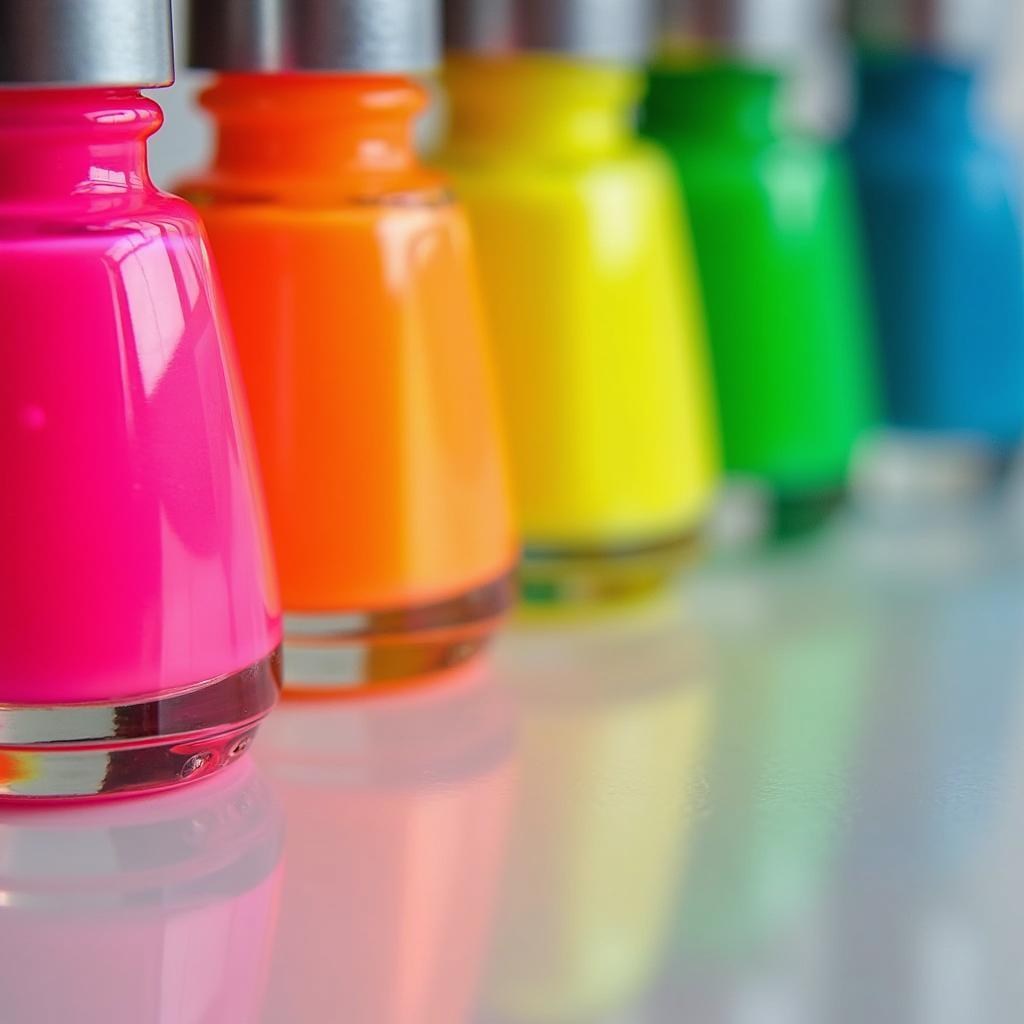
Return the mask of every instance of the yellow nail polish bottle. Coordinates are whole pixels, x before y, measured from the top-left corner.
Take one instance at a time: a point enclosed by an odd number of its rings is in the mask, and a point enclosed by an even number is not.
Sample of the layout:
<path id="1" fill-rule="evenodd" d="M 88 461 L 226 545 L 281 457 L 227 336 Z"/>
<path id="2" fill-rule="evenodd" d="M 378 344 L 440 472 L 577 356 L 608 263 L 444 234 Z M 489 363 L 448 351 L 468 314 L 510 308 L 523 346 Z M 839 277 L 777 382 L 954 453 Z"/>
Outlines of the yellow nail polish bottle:
<path id="1" fill-rule="evenodd" d="M 636 68 L 647 54 L 648 5 L 631 0 L 602 4 L 598 19 L 593 0 L 515 1 L 497 18 L 484 19 L 473 0 L 450 0 L 447 9 L 451 130 L 443 158 L 469 211 L 477 240 L 509 434 L 518 512 L 526 545 L 525 594 L 541 601 L 635 589 L 663 580 L 692 545 L 710 504 L 717 473 L 717 448 L 695 271 L 680 235 L 679 197 L 664 157 L 635 134 L 633 112 L 642 84 Z"/>

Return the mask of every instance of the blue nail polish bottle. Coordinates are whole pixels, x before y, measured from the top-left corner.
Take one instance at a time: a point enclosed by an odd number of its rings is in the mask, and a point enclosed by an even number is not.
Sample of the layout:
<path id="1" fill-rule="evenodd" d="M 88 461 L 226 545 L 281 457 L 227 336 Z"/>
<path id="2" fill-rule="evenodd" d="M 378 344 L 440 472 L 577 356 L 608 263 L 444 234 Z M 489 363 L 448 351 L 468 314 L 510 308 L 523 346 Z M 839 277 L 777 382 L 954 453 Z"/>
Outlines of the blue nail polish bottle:
<path id="1" fill-rule="evenodd" d="M 1024 435 L 1024 250 L 1017 185 L 1020 173 L 1009 146 L 981 114 L 982 61 L 978 57 L 982 27 L 966 21 L 971 38 L 951 37 L 952 23 L 935 16 L 914 21 L 909 4 L 894 2 L 881 25 L 876 8 L 865 2 L 854 4 L 854 23 L 862 39 L 856 66 L 858 111 L 850 143 L 867 244 L 878 324 L 888 420 L 892 427 L 934 438 L 980 441 L 995 456 L 1008 455 Z"/>

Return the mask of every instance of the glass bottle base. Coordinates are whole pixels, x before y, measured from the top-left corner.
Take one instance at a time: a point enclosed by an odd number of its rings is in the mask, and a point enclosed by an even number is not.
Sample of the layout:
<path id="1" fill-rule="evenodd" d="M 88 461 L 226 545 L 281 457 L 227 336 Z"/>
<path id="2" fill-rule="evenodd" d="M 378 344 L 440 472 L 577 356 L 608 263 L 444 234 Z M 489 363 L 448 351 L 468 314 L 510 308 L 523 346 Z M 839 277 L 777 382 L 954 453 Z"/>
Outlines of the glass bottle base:
<path id="1" fill-rule="evenodd" d="M 826 527 L 845 505 L 848 495 L 845 485 L 825 485 L 802 487 L 780 487 L 763 480 L 736 478 L 724 486 L 715 509 L 710 531 L 714 548 L 721 551 L 743 550 L 753 545 L 799 539 L 812 535 Z"/>
<path id="2" fill-rule="evenodd" d="M 810 490 L 793 492 L 781 491 L 774 495 L 774 502 L 771 535 L 775 540 L 799 539 L 826 527 L 843 507 L 849 494 L 843 485 Z"/>
<path id="3" fill-rule="evenodd" d="M 855 468 L 854 483 L 859 505 L 866 511 L 883 515 L 915 514 L 922 509 L 950 509 L 971 504 L 995 491 L 1011 476 L 1015 452 L 1013 446 L 1001 446 L 974 436 L 932 434 L 892 428 L 882 432 L 863 447 Z"/>
<path id="4" fill-rule="evenodd" d="M 520 572 L 520 583 L 523 599 L 530 604 L 589 603 L 612 602 L 645 595 L 664 588 L 687 566 L 695 561 L 703 545 L 702 529 L 694 529 L 678 536 L 643 544 L 603 548 L 597 547 L 564 548 L 527 546 Z"/>
<path id="5" fill-rule="evenodd" d="M 465 663 L 483 651 L 511 605 L 513 590 L 510 573 L 456 598 L 417 607 L 365 613 L 288 613 L 285 617 L 285 688 L 287 695 L 302 696 L 333 694 L 362 686 L 401 682 L 441 672 Z"/>
<path id="6" fill-rule="evenodd" d="M 275 704 L 282 680 L 281 648 L 241 670 L 185 689 L 127 702 L 43 706 L 0 704 L 0 798 L 59 799 L 105 796 L 161 790 L 206 778 L 237 759 L 249 746 L 259 724 Z"/>

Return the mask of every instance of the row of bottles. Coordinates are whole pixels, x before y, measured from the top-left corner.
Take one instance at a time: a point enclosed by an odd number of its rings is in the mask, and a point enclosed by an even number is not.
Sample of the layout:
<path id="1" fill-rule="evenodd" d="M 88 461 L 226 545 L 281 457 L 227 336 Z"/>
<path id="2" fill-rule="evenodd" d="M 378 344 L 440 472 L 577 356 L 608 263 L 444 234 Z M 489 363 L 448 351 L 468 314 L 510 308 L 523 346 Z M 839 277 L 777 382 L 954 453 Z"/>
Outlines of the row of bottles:
<path id="1" fill-rule="evenodd" d="M 539 602 L 637 592 L 667 580 L 699 544 L 720 476 L 715 406 L 720 410 L 726 472 L 756 478 L 800 524 L 842 495 L 857 443 L 877 416 L 869 306 L 858 260 L 853 192 L 842 154 L 779 126 L 786 42 L 745 4 L 668 4 L 671 47 L 648 75 L 652 7 L 626 0 L 447 4 L 451 129 L 435 170 L 416 155 L 413 125 L 427 98 L 416 78 L 440 62 L 441 10 L 434 0 L 193 2 L 189 62 L 216 73 L 202 100 L 218 133 L 211 167 L 179 183 L 190 204 L 155 189 L 145 147 L 162 114 L 140 91 L 173 79 L 167 0 L 7 0 L 0 20 L 0 206 L 0 303 L 8 327 L 0 364 L 8 525 L 1 535 L 2 792 L 30 796 L 86 795 L 165 787 L 209 774 L 242 755 L 283 681 L 296 693 L 335 693 L 454 668 L 482 651 L 509 605 L 522 541 L 524 593 Z M 894 20 L 865 2 L 853 6 L 862 40 L 861 113 L 849 146 L 875 273 L 890 420 L 902 428 L 973 436 L 1009 453 L 1024 418 L 1024 286 L 1011 164 L 969 116 L 972 75 L 944 52 L 946 22 Z"/>

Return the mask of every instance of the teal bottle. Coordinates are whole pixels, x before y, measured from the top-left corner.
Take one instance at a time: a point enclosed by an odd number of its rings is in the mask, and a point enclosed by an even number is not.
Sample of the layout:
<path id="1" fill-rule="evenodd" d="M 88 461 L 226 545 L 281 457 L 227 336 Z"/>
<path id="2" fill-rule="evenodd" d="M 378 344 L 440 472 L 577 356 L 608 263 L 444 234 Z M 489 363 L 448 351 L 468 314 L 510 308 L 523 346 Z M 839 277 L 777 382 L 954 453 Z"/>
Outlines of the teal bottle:
<path id="1" fill-rule="evenodd" d="M 879 327 L 880 354 L 885 373 L 886 419 L 893 428 L 926 443 L 968 441 L 992 454 L 995 466 L 1011 455 L 1024 436 L 1024 222 L 1022 218 L 1021 169 L 1010 140 L 984 117 L 985 62 L 999 29 L 998 6 L 962 0 L 952 4 L 959 18 L 941 17 L 937 5 L 922 5 L 893 0 L 883 15 L 876 5 L 859 0 L 853 4 L 853 25 L 858 47 L 856 63 L 857 109 L 849 145 L 862 207 Z"/>
<path id="2" fill-rule="evenodd" d="M 773 499 L 778 530 L 785 532 L 816 525 L 841 500 L 857 444 L 876 420 L 877 406 L 870 323 L 850 178 L 840 149 L 787 128 L 781 112 L 787 73 L 775 39 L 759 49 L 755 23 L 749 30 L 741 17 L 721 19 L 722 0 L 668 13 L 675 40 L 688 36 L 689 45 L 669 49 L 651 71 L 641 130 L 664 147 L 674 164 L 689 209 L 709 327 L 727 470 L 732 477 L 756 481 Z"/>

